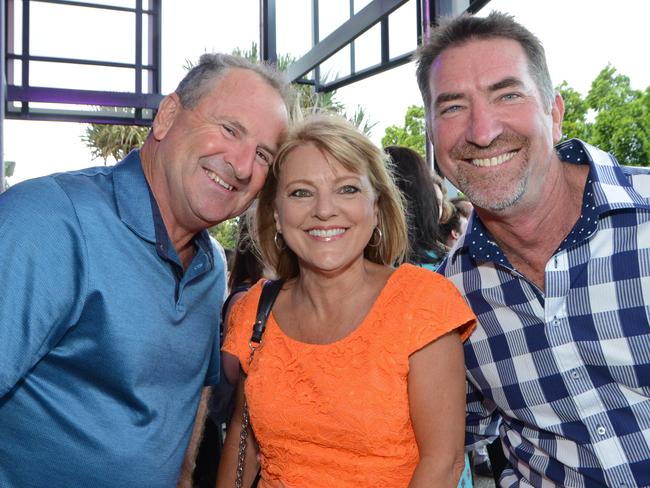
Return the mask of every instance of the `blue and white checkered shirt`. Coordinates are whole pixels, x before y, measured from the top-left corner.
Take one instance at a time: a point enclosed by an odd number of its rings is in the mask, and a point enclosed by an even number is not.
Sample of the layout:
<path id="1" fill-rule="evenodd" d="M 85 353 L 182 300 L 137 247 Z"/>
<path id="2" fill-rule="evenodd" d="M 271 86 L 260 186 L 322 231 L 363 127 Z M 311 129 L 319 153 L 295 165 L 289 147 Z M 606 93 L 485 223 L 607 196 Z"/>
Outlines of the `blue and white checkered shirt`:
<path id="1" fill-rule="evenodd" d="M 458 242 L 440 271 L 458 287 L 478 318 L 479 327 L 465 344 L 468 385 L 467 445 L 500 435 L 509 463 L 500 480 L 501 487 L 531 486 L 612 487 L 650 486 L 650 168 L 620 167 L 612 156 L 574 139 L 556 147 L 562 161 L 590 165 L 590 173 L 584 193 L 582 214 L 566 240 L 545 265 L 545 293 L 515 270 L 474 213 L 465 236 Z"/>

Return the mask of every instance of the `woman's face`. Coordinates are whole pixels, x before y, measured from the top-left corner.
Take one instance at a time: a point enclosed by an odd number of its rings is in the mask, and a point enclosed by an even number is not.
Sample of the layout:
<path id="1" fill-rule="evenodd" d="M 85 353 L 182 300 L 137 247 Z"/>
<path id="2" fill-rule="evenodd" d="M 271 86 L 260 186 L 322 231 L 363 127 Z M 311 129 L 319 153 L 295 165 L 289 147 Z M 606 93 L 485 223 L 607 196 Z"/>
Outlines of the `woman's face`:
<path id="1" fill-rule="evenodd" d="M 367 174 L 358 174 L 347 169 L 331 156 L 327 156 L 311 143 L 294 149 L 286 158 L 280 172 L 275 201 L 275 212 L 276 230 L 281 233 L 287 246 L 297 255 L 301 269 L 307 268 L 320 272 L 334 273 L 344 270 L 357 261 L 363 259 L 363 252 L 370 239 L 377 224 L 378 207 L 376 194 L 371 185 Z"/>

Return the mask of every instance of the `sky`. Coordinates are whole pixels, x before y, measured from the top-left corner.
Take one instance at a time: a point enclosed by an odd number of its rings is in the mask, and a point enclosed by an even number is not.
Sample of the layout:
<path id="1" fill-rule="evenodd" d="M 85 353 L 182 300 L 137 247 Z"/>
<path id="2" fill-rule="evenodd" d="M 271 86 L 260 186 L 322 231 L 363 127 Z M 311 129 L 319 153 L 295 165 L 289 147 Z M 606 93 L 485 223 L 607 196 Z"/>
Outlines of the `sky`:
<path id="1" fill-rule="evenodd" d="M 650 64 L 639 56 L 650 46 L 650 29 L 646 26 L 650 13 L 650 1 L 640 0 L 491 0 L 478 15 L 486 15 L 492 10 L 508 12 L 538 36 L 545 47 L 554 86 L 565 80 L 585 96 L 594 77 L 609 63 L 629 77 L 633 88 L 644 89 L 650 84 Z M 202 52 L 218 51 L 229 52 L 238 47 L 246 48 L 259 38 L 259 0 L 164 0 L 162 8 L 162 93 L 170 93 L 184 74 L 187 61 L 195 61 Z M 14 175 L 7 180 L 11 184 L 45 174 L 103 164 L 103 160 L 93 158 L 81 139 L 86 125 L 75 123 L 4 120 L 4 160 L 17 162 Z M 50 22 L 51 14 L 43 10 L 34 19 L 37 34 L 31 41 L 32 54 L 91 58 L 118 61 L 132 61 L 132 45 L 128 35 L 121 35 L 118 26 L 125 21 L 124 14 L 111 14 L 100 19 L 59 16 L 55 26 Z M 415 64 L 409 63 L 337 90 L 336 98 L 352 110 L 358 105 L 364 108 L 374 126 L 370 137 L 379 145 L 387 125 L 402 125 L 408 106 L 422 104 L 415 78 Z M 310 0 L 277 0 L 278 52 L 299 57 L 310 48 Z M 391 55 L 407 52 L 415 47 L 414 0 L 391 15 Z M 347 19 L 348 0 L 330 0 L 321 3 L 322 38 Z M 379 59 L 377 29 L 371 31 L 357 42 L 357 59 L 360 64 L 372 65 Z M 33 74 L 48 83 L 55 81 L 72 88 L 88 86 L 82 74 L 59 70 Z M 121 90 L 126 84 L 125 79 L 99 75 L 101 89 Z M 325 65 L 324 71 L 345 75 L 344 55 L 337 55 Z M 364 7 L 370 0 L 357 0 L 357 8 Z M 110 0 L 115 4 L 129 4 L 129 0 Z"/>

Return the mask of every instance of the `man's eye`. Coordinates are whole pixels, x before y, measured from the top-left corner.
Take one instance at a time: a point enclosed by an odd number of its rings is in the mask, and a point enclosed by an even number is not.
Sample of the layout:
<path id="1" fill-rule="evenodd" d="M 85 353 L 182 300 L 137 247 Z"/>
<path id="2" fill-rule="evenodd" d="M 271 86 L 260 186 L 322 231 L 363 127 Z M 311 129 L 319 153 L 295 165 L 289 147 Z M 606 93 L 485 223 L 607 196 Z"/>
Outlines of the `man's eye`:
<path id="1" fill-rule="evenodd" d="M 346 185 L 342 187 L 341 187 L 339 191 L 339 193 L 344 194 L 354 194 L 359 192 L 360 190 L 359 188 L 353 185 Z"/>
<path id="2" fill-rule="evenodd" d="M 442 108 L 440 112 L 441 115 L 450 114 L 456 113 L 462 109 L 462 106 L 458 105 L 453 105 Z"/>
<path id="3" fill-rule="evenodd" d="M 303 198 L 311 196 L 311 192 L 305 189 L 298 189 L 291 191 L 289 195 L 290 197 Z"/>
<path id="4" fill-rule="evenodd" d="M 513 100 L 521 98 L 521 97 L 522 96 L 517 93 L 508 93 L 504 95 L 501 98 L 506 101 Z"/>
<path id="5" fill-rule="evenodd" d="M 272 162 L 272 160 L 271 156 L 266 153 L 262 151 L 257 151 L 256 155 L 259 161 L 268 166 L 270 166 Z"/>
<path id="6" fill-rule="evenodd" d="M 223 127 L 224 131 L 228 133 L 230 135 L 234 136 L 236 133 L 234 129 L 229 126 L 225 125 L 221 126 Z"/>

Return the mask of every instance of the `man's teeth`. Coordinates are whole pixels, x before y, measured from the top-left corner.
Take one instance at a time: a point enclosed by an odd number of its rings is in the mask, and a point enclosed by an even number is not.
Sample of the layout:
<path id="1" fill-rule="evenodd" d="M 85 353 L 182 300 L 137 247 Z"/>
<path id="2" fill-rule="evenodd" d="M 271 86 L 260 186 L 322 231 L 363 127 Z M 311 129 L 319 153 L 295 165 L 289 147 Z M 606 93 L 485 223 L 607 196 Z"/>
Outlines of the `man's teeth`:
<path id="1" fill-rule="evenodd" d="M 230 191 L 234 190 L 234 187 L 230 185 L 220 178 L 217 174 L 207 169 L 205 171 L 208 177 L 218 184 Z"/>
<path id="2" fill-rule="evenodd" d="M 474 159 L 471 160 L 472 164 L 476 166 L 494 166 L 499 165 L 511 159 L 517 152 L 509 152 L 492 158 Z"/>
<path id="3" fill-rule="evenodd" d="M 345 229 L 341 228 L 336 229 L 329 229 L 325 230 L 321 229 L 312 229 L 308 231 L 308 234 L 313 236 L 320 237 L 331 237 L 339 235 L 345 232 Z"/>

